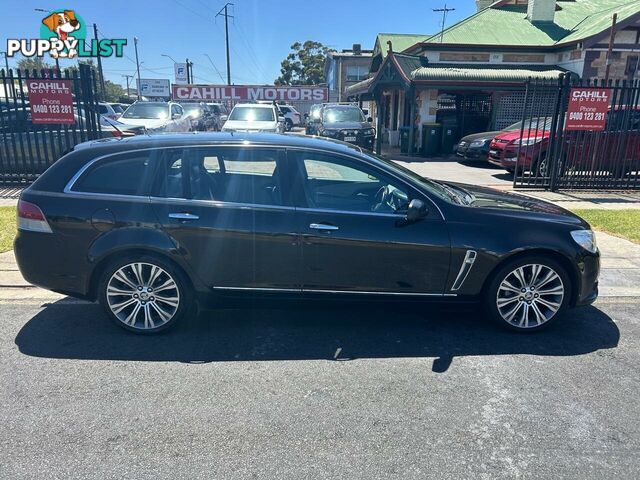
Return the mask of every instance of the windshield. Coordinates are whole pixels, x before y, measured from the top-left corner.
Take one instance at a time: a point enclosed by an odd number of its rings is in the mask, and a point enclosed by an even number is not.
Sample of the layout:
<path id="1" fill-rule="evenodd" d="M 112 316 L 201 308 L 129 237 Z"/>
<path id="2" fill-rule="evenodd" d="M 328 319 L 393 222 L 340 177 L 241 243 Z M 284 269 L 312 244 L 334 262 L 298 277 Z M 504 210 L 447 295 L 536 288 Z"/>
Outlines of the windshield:
<path id="1" fill-rule="evenodd" d="M 229 120 L 242 121 L 275 121 L 274 113 L 272 108 L 248 107 L 235 107 L 230 115 Z"/>
<path id="2" fill-rule="evenodd" d="M 356 107 L 350 108 L 334 108 L 328 107 L 323 110 L 322 117 L 323 122 L 328 123 L 351 122 L 364 122 L 364 117 L 360 109 Z"/>
<path id="3" fill-rule="evenodd" d="M 112 104 L 112 106 L 113 110 L 117 113 L 123 113 L 124 109 L 123 110 L 122 106 L 116 104 Z"/>
<path id="4" fill-rule="evenodd" d="M 123 118 L 140 119 L 165 119 L 169 117 L 169 108 L 167 104 L 151 104 L 139 103 L 131 106 L 126 110 L 122 116 Z"/>
<path id="5" fill-rule="evenodd" d="M 473 196 L 464 190 L 457 187 L 453 187 L 445 184 L 419 175 L 419 174 L 383 157 L 377 155 L 372 152 L 368 151 L 362 153 L 387 165 L 396 170 L 400 170 L 408 177 L 418 183 L 428 191 L 438 197 L 448 202 L 457 204 L 468 205 L 474 201 Z"/>
<path id="6" fill-rule="evenodd" d="M 533 117 L 524 121 L 524 126 L 525 130 L 533 129 L 548 130 L 551 128 L 551 117 Z M 519 121 L 503 129 L 503 131 L 514 131 L 522 129 L 523 121 Z"/>

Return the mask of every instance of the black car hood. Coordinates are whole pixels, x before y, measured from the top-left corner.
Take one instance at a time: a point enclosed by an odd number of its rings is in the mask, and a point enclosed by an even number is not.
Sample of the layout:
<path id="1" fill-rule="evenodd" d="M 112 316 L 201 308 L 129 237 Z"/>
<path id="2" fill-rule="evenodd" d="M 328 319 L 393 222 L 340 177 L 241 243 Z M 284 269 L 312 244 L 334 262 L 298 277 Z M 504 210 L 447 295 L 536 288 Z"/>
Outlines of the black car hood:
<path id="1" fill-rule="evenodd" d="M 468 143 L 472 142 L 474 140 L 484 138 L 492 138 L 503 132 L 501 131 L 494 131 L 490 132 L 485 132 L 468 135 L 464 137 L 460 140 Z"/>
<path id="2" fill-rule="evenodd" d="M 366 122 L 343 122 L 329 123 L 325 122 L 322 126 L 326 129 L 358 129 L 371 128 L 370 124 Z"/>
<path id="3" fill-rule="evenodd" d="M 504 192 L 491 188 L 451 182 L 445 183 L 452 187 L 461 189 L 467 192 L 473 196 L 473 200 L 470 206 L 476 208 L 483 208 L 507 211 L 538 214 L 542 217 L 547 216 L 549 220 L 582 226 L 588 229 L 588 224 L 578 216 L 571 212 L 561 207 L 545 201 L 526 196 L 508 192 Z"/>

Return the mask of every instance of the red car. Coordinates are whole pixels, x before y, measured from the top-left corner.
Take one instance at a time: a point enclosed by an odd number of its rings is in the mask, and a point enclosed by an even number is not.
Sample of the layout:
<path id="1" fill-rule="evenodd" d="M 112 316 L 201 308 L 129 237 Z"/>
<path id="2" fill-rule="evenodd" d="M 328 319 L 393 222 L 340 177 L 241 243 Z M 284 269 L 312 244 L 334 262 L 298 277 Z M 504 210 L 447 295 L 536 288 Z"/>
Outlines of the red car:
<path id="1" fill-rule="evenodd" d="M 572 168 L 577 169 L 596 158 L 602 171 L 609 167 L 611 173 L 617 176 L 624 175 L 640 167 L 640 108 L 635 106 L 627 123 L 624 117 L 628 110 L 623 107 L 618 107 L 608 112 L 606 130 L 598 132 L 565 132 L 565 145 L 563 149 L 563 169 Z M 490 163 L 500 166 L 511 172 L 515 171 L 517 162 L 519 171 L 530 171 L 535 175 L 548 176 L 547 150 L 551 141 L 549 141 L 552 117 L 536 117 L 527 122 L 521 136 L 521 131 L 506 132 L 496 136 L 490 144 L 488 159 Z M 516 158 L 520 149 L 519 159 Z M 590 164 L 589 169 L 594 170 Z M 623 124 L 629 127 L 623 128 Z"/>

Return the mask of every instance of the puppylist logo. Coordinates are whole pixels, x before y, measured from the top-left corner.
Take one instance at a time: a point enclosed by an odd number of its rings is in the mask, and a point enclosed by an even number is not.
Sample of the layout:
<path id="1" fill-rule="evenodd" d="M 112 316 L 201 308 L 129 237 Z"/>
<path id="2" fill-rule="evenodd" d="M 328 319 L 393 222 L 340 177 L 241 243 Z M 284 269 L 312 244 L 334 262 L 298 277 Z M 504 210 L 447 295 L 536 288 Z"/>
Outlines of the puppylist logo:
<path id="1" fill-rule="evenodd" d="M 86 39 L 86 25 L 82 17 L 72 10 L 61 9 L 52 12 L 42 20 L 39 39 L 8 39 L 6 52 L 9 57 L 20 54 L 26 57 L 42 57 L 47 53 L 53 58 L 68 58 L 109 57 L 114 55 L 118 57 L 123 57 L 123 48 L 127 43 L 126 39 Z"/>

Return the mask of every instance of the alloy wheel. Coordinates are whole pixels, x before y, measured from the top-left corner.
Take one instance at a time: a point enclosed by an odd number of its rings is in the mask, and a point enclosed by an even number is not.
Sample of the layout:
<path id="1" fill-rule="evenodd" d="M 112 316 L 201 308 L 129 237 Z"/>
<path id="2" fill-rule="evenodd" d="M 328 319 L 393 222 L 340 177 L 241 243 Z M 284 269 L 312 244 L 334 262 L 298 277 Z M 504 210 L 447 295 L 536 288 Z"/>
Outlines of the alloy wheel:
<path id="1" fill-rule="evenodd" d="M 537 327 L 551 320 L 562 306 L 565 293 L 564 285 L 560 276 L 555 270 L 548 266 L 540 264 L 529 264 L 518 267 L 507 275 L 500 284 L 497 292 L 496 301 L 497 310 L 504 321 L 517 328 L 527 329 Z"/>
<path id="2" fill-rule="evenodd" d="M 169 273 L 159 266 L 148 263 L 137 262 L 125 265 L 114 272 L 107 283 L 106 288 L 106 296 L 109 308 L 115 317 L 124 324 L 134 329 L 145 330 L 156 329 L 164 325 L 174 317 L 180 304 L 180 295 L 177 283 Z"/>

